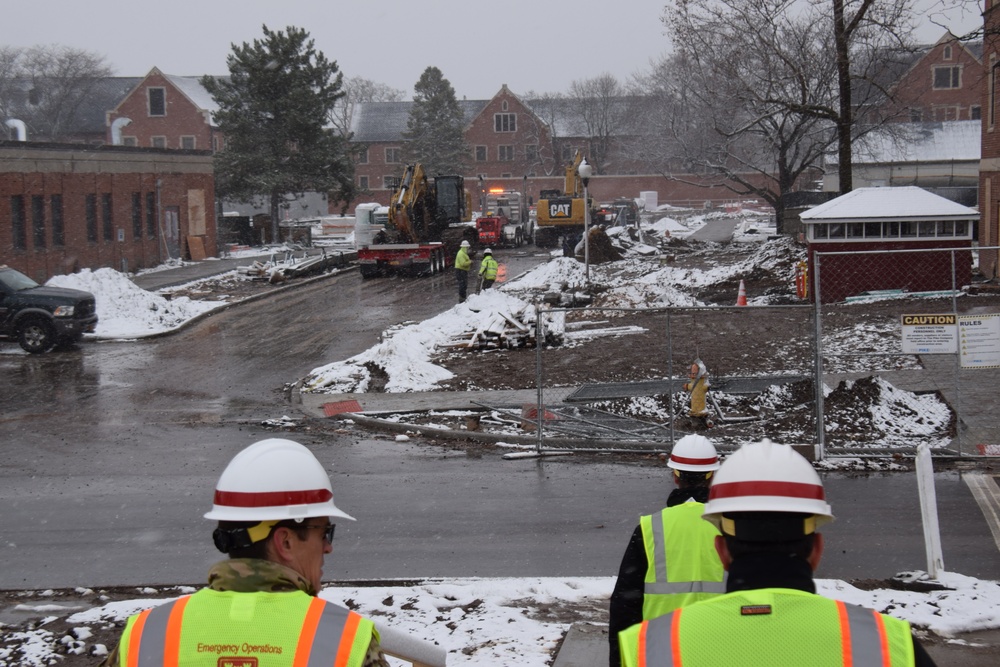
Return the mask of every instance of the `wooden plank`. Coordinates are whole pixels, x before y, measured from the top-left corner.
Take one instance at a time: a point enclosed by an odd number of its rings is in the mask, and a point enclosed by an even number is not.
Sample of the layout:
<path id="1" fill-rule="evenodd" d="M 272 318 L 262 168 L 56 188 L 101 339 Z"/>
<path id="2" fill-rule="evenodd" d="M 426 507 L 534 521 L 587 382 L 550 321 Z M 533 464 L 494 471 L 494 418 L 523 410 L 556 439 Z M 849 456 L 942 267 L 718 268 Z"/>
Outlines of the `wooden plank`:
<path id="1" fill-rule="evenodd" d="M 206 254 L 204 246 L 204 239 L 200 236 L 187 236 L 187 242 L 190 256 L 193 261 L 198 261 L 206 259 Z"/>

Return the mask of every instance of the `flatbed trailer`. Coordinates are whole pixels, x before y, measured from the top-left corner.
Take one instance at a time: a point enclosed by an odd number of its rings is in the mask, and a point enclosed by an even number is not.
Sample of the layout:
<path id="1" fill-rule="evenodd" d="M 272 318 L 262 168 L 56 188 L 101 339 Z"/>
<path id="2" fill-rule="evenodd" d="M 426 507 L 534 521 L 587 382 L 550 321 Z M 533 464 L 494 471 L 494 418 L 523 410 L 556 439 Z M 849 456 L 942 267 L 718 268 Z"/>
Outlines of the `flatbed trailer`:
<path id="1" fill-rule="evenodd" d="M 433 275 L 445 270 L 453 264 L 453 257 L 446 251 L 445 244 L 438 242 L 415 244 L 380 244 L 359 248 L 357 252 L 360 271 L 362 278 L 369 278 L 392 274 L 401 274 L 414 276 Z"/>

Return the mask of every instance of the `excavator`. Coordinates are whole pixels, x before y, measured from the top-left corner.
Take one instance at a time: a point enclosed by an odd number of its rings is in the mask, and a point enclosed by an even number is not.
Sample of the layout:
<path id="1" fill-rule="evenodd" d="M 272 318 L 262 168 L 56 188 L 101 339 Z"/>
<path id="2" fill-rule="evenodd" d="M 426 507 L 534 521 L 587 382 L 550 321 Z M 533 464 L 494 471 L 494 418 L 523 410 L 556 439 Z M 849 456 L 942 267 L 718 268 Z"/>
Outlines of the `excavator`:
<path id="1" fill-rule="evenodd" d="M 560 236 L 581 236 L 584 229 L 586 208 L 591 202 L 584 202 L 583 184 L 577 171 L 584 157 L 577 150 L 573 162 L 566 167 L 564 190 L 542 190 L 537 205 L 537 216 L 535 234 L 535 244 L 539 247 L 556 247 Z"/>
<path id="2" fill-rule="evenodd" d="M 459 175 L 440 175 L 428 178 L 421 163 L 406 165 L 403 175 L 393 186 L 388 211 L 388 223 L 384 229 L 376 234 L 370 244 L 357 249 L 361 276 L 369 278 L 392 273 L 406 273 L 412 275 L 432 275 L 444 270 L 452 264 L 459 244 L 464 238 L 475 238 L 475 227 L 458 224 L 471 222 L 471 197 L 464 187 L 464 178 Z"/>

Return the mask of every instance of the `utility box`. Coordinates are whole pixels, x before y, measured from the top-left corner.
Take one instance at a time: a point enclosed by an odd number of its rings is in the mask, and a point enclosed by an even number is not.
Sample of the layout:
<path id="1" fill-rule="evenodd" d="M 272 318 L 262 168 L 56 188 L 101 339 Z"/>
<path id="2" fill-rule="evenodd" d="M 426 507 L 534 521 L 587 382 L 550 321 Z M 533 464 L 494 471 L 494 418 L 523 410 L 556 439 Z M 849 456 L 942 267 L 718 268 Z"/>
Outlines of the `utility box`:
<path id="1" fill-rule="evenodd" d="M 658 206 L 658 191 L 640 191 L 639 196 L 640 200 L 642 200 L 644 206 L 644 210 L 649 211 L 654 211 Z"/>

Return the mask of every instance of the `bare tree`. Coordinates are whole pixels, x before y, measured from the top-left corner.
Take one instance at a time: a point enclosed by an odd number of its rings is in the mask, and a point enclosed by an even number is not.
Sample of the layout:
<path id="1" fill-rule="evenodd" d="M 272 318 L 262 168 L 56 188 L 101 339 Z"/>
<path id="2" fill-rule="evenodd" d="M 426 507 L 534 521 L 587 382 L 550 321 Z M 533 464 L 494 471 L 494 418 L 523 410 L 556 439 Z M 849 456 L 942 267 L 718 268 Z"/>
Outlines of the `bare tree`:
<path id="1" fill-rule="evenodd" d="M 113 72 L 102 56 L 82 49 L 55 45 L 51 46 L 36 46 L 26 49 L 6 48 L 0 51 L 0 108 L 6 116 L 17 116 L 29 126 L 33 136 L 52 141 L 62 140 L 70 134 L 78 122 L 82 105 L 101 80 L 111 76 Z"/>
<path id="2" fill-rule="evenodd" d="M 851 190 L 851 148 L 854 140 L 878 125 L 890 82 L 884 80 L 886 53 L 898 53 L 911 32 L 905 0 L 831 0 L 837 7 L 831 11 L 822 0 L 678 0 L 662 17 L 681 56 L 670 64 L 684 71 L 683 98 L 674 89 L 673 96 L 696 125 L 709 118 L 714 139 L 710 149 L 673 124 L 671 136 L 685 146 L 684 155 L 689 161 L 702 151 L 701 165 L 705 169 L 732 177 L 736 188 L 761 195 L 781 212 L 781 199 L 809 169 L 819 168 L 822 155 L 832 146 L 837 146 L 841 192 Z M 750 184 L 737 174 L 759 172 Z"/>
<path id="3" fill-rule="evenodd" d="M 627 109 L 627 100 L 624 87 L 613 75 L 605 73 L 595 78 L 573 81 L 570 87 L 568 98 L 571 102 L 567 108 L 571 119 L 578 128 L 578 132 L 587 138 L 589 149 L 588 159 L 599 174 L 607 168 L 611 159 L 610 150 L 615 139 L 621 136 L 626 125 Z"/>

